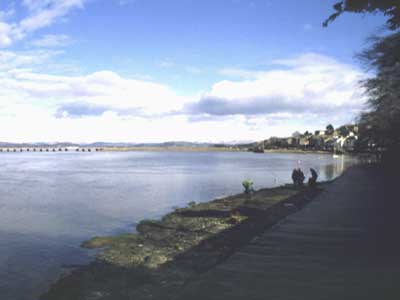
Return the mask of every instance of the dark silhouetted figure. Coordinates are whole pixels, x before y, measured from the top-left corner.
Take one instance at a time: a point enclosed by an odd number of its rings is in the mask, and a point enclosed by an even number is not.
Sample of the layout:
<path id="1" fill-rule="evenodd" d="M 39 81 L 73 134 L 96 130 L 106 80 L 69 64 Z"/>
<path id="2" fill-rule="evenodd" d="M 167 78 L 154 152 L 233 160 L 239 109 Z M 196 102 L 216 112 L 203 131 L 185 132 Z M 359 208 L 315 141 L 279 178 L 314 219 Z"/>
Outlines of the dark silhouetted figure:
<path id="1" fill-rule="evenodd" d="M 318 175 L 316 171 L 314 170 L 316 169 L 310 168 L 311 176 L 308 181 L 308 185 L 311 186 L 315 186 L 317 181 Z"/>
<path id="2" fill-rule="evenodd" d="M 299 187 L 303 186 L 304 181 L 305 177 L 303 172 L 302 172 L 300 168 L 296 168 L 298 169 L 294 169 L 292 173 L 292 179 L 295 186 L 295 187 Z"/>

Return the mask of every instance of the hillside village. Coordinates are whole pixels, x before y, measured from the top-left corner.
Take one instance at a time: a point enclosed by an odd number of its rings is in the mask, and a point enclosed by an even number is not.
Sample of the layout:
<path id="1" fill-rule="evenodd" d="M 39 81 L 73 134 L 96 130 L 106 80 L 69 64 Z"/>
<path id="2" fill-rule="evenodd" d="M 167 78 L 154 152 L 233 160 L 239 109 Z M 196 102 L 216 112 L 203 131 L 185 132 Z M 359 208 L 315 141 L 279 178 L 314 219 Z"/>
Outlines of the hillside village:
<path id="1" fill-rule="evenodd" d="M 282 138 L 276 137 L 272 137 L 256 144 L 249 148 L 249 151 L 260 152 L 267 150 L 282 149 L 319 151 L 323 151 L 337 153 L 347 153 L 373 150 L 374 144 L 370 141 L 363 141 L 359 138 L 360 132 L 358 125 L 350 124 L 352 125 L 343 125 L 336 129 L 331 125 L 326 126 L 326 130 L 318 130 L 313 133 L 307 131 L 302 134 L 298 132 L 293 133 L 291 137 Z"/>

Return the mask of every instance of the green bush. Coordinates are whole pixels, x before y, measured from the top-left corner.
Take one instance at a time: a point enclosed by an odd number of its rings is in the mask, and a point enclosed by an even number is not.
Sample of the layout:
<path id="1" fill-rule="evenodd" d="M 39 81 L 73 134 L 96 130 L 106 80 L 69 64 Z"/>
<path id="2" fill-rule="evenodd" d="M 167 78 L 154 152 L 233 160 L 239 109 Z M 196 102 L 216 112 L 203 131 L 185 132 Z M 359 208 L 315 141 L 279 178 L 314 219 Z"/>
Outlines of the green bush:
<path id="1" fill-rule="evenodd" d="M 243 186 L 245 190 L 244 192 L 247 194 L 251 193 L 253 190 L 253 183 L 254 185 L 253 181 L 249 180 L 244 180 L 242 183 Z"/>

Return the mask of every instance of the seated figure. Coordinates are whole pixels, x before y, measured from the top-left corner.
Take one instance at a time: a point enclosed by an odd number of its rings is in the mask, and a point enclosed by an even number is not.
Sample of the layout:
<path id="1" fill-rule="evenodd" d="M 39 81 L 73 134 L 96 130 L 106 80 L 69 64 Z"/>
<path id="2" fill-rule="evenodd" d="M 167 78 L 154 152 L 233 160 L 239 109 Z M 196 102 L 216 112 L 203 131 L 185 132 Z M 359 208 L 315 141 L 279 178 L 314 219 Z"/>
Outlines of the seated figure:
<path id="1" fill-rule="evenodd" d="M 308 185 L 311 186 L 315 186 L 317 181 L 318 175 L 316 171 L 312 168 L 310 168 L 311 176 L 308 181 Z"/>
<path id="2" fill-rule="evenodd" d="M 292 179 L 295 186 L 295 187 L 299 187 L 303 186 L 304 181 L 305 177 L 303 172 L 302 172 L 300 168 L 296 168 L 298 169 L 294 169 L 292 173 Z"/>

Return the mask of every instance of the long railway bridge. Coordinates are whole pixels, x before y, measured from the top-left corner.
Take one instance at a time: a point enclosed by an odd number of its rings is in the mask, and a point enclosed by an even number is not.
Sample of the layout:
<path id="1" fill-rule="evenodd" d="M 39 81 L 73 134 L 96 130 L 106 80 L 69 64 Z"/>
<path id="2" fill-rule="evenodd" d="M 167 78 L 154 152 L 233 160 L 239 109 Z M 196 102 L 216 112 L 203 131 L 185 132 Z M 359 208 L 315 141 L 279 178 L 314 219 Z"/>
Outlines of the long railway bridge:
<path id="1" fill-rule="evenodd" d="M 96 152 L 103 151 L 103 148 L 78 147 L 2 147 L 1 149 L 0 147 L 0 152 L 12 153 L 25 152 Z"/>

